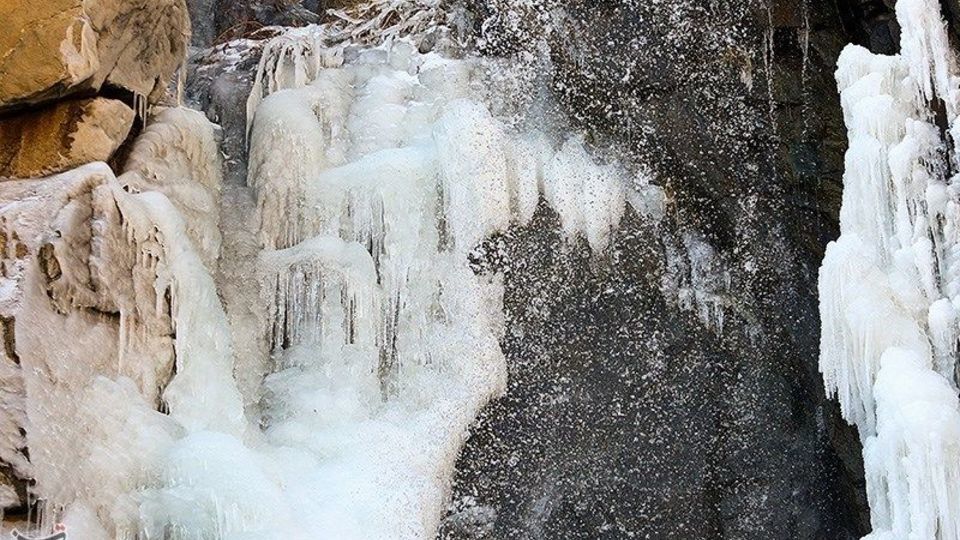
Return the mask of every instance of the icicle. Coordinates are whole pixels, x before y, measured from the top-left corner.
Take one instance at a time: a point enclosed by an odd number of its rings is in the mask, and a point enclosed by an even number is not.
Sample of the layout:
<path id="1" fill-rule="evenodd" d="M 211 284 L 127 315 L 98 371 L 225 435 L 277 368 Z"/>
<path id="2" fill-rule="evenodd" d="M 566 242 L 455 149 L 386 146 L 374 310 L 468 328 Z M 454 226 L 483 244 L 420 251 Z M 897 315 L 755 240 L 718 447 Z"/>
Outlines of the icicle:
<path id="1" fill-rule="evenodd" d="M 148 109 L 149 105 L 147 97 L 137 92 L 134 92 L 134 108 L 136 117 L 141 120 L 144 130 L 147 126 L 148 122 Z"/>
<path id="2" fill-rule="evenodd" d="M 938 2 L 927 0 L 899 0 L 896 9 L 902 31 L 901 56 L 883 57 L 851 45 L 841 54 L 837 74 L 850 142 L 846 161 L 840 239 L 829 246 L 820 274 L 820 298 L 822 327 L 820 364 L 828 391 L 838 396 L 845 419 L 857 425 L 864 443 L 864 459 L 874 538 L 915 538 L 949 540 L 960 539 L 960 467 L 960 424 L 955 383 L 958 350 L 957 277 L 957 193 L 949 188 L 951 167 L 943 157 L 943 150 L 951 148 L 946 123 L 955 125 L 957 81 Z"/>
<path id="3" fill-rule="evenodd" d="M 183 107 L 184 95 L 187 73 L 186 63 L 184 61 L 177 70 L 177 80 L 176 101 L 177 107 Z"/>

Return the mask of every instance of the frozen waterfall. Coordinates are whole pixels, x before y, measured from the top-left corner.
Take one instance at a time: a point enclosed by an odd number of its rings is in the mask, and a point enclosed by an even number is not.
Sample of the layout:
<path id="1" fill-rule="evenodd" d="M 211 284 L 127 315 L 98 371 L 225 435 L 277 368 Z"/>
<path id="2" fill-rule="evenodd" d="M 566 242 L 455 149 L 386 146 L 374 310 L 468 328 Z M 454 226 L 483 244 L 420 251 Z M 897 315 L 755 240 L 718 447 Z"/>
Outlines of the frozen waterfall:
<path id="1" fill-rule="evenodd" d="M 249 214 L 222 185 L 215 127 L 198 113 L 179 108 L 159 110 L 132 150 L 127 172 L 119 177 L 96 163 L 47 181 L 6 187 L 30 207 L 9 206 L 3 219 L 21 223 L 28 214 L 43 257 L 5 272 L 2 301 L 28 318 L 15 337 L 32 351 L 16 374 L 5 374 L 1 382 L 26 386 L 27 403 L 8 409 L 36 424 L 64 428 L 29 433 L 30 461 L 17 460 L 16 422 L 2 419 L 5 461 L 28 467 L 44 497 L 42 528 L 64 521 L 73 535 L 85 539 L 431 539 L 445 511 L 456 456 L 482 406 L 505 390 L 507 371 L 501 348 L 503 288 L 496 276 L 476 275 L 468 257 L 489 235 L 529 222 L 543 199 L 559 214 L 564 234 L 602 252 L 630 203 L 645 215 L 663 204 L 660 190 L 631 180 L 623 168 L 596 158 L 578 135 L 531 120 L 529 96 L 513 95 L 499 84 L 510 63 L 420 51 L 398 32 L 371 46 L 332 40 L 331 27 L 308 27 L 283 33 L 266 45 L 249 105 L 249 174 L 246 188 L 252 201 Z M 255 229 L 255 254 L 227 251 L 240 223 Z M 71 346 L 47 336 L 65 325 L 63 336 L 86 336 Z M 409 33 L 433 16 L 429 10 L 412 15 Z M 74 371 L 88 355 L 103 360 L 82 374 Z M 238 317 L 229 306 L 246 303 L 252 312 Z M 55 235 L 40 234 L 49 223 Z M 119 318 L 119 332 L 107 322 Z"/>
<path id="2" fill-rule="evenodd" d="M 860 47 L 850 45 L 841 55 L 837 75 L 849 138 L 841 215 L 841 238 L 829 246 L 820 274 L 820 296 L 822 327 L 820 366 L 828 391 L 838 396 L 845 418 L 858 427 L 863 442 L 867 488 L 874 539 L 960 539 L 960 411 L 957 394 L 958 316 L 960 301 L 960 162 L 955 141 L 960 140 L 960 83 L 938 2 L 931 0 L 898 0 L 895 10 L 902 30 L 901 53 L 896 56 L 875 55 Z"/>

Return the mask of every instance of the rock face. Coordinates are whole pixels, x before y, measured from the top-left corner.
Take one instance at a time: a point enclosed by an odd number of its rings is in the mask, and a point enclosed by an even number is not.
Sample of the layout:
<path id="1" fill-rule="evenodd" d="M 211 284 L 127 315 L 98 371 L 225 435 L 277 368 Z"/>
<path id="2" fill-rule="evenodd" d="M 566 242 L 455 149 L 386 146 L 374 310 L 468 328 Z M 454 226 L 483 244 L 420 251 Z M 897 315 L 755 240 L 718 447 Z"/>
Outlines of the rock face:
<path id="1" fill-rule="evenodd" d="M 39 372 L 23 366 L 45 356 L 45 347 L 65 336 L 60 346 L 80 354 L 87 339 L 100 359 L 115 357 L 118 301 L 101 287 L 105 282 L 129 284 L 137 278 L 114 279 L 128 261 L 122 257 L 98 266 L 90 257 L 104 256 L 102 239 L 95 240 L 97 255 L 91 255 L 91 228 L 80 228 L 43 244 L 64 204 L 72 207 L 60 216 L 65 222 L 80 223 L 91 215 L 96 184 L 115 175 L 104 163 L 86 164 L 111 160 L 130 137 L 137 115 L 131 106 L 160 102 L 178 66 L 184 61 L 190 26 L 184 0 L 52 0 L 32 3 L 19 0 L 0 0 L 0 179 L 34 179 L 0 182 L 0 278 L 5 288 L 0 303 L 3 343 L 0 353 L 0 510 L 27 516 L 33 509 L 27 491 L 37 486 L 38 477 L 29 459 L 38 459 L 42 430 L 27 430 L 40 423 L 36 414 L 70 414 L 67 407 L 55 406 L 48 412 L 29 393 L 30 377 Z M 173 364 L 169 325 L 159 316 L 148 314 L 136 323 L 147 330 L 126 344 L 161 352 L 148 358 L 145 369 L 135 375 L 145 395 L 155 398 Z M 193 124 L 177 132 L 195 132 L 172 140 L 155 161 L 145 150 L 129 180 L 153 186 L 186 182 L 181 170 L 186 159 L 176 142 L 211 132 L 207 125 Z M 63 327 L 52 319 L 19 319 L 24 293 L 25 267 L 39 265 L 48 288 L 41 301 L 51 315 L 72 320 Z M 93 366 L 73 361 L 74 372 L 58 375 L 70 385 L 81 381 Z M 108 231 L 111 238 L 122 236 L 120 226 L 100 220 L 98 232 Z M 152 132 L 166 133 L 180 128 L 161 124 Z M 65 467 L 67 476 L 76 477 L 76 466 Z M 60 178 L 38 178 L 64 171 Z M 79 395 L 68 390 L 71 404 Z M 106 213 L 117 210 L 108 203 Z"/>
<path id="2" fill-rule="evenodd" d="M 190 21 L 184 0 L 101 0 L 90 4 L 87 10 L 93 28 L 97 35 L 101 67 L 93 81 L 97 88 L 103 84 L 118 87 L 149 97 L 151 102 L 157 102 L 163 95 L 176 69 L 185 62 L 186 48 L 190 33 Z"/>
<path id="3" fill-rule="evenodd" d="M 89 162 L 109 160 L 126 140 L 132 128 L 135 114 L 129 105 L 156 103 L 164 96 L 176 70 L 185 60 L 190 24 L 185 0 L 84 0 L 53 0 L 36 5 L 18 0 L 0 1 L 0 115 L 0 177 L 36 177 L 67 170 Z M 120 99 L 91 98 L 95 93 Z"/>
<path id="4" fill-rule="evenodd" d="M 35 102 L 60 95 L 89 81 L 100 69 L 97 38 L 80 0 L 55 0 L 40 3 L 6 0 L 0 4 L 0 109 L 14 104 Z"/>
<path id="5" fill-rule="evenodd" d="M 0 1 L 0 110 L 41 102 L 71 93 L 99 91 L 104 85 L 147 96 L 155 101 L 161 96 L 174 72 L 184 61 L 189 30 L 189 18 L 184 0 L 139 0 L 131 1 L 109 0 L 53 0 L 37 3 L 15 0 Z"/>
<path id="6" fill-rule="evenodd" d="M 237 38 L 265 26 L 275 25 L 284 26 L 298 26 L 318 22 L 319 18 L 317 14 L 330 7 L 335 7 L 345 2 L 332 2 L 324 0 L 253 0 L 187 0 L 195 30 L 191 44 L 200 47 L 206 47 L 217 41 L 224 41 Z"/>
<path id="7" fill-rule="evenodd" d="M 217 4 L 217 0 L 188 0 L 187 5 L 192 25 L 191 44 L 200 47 L 208 46 L 213 43 L 217 36 L 214 22 Z"/>
<path id="8" fill-rule="evenodd" d="M 510 2 L 485 2 L 487 42 L 496 54 L 510 54 L 543 36 L 550 45 L 560 112 L 586 132 L 596 147 L 615 152 L 654 178 L 671 197 L 668 217 L 657 232 L 644 230 L 639 219 L 626 222 L 608 257 L 597 258 L 555 236 L 556 218 L 543 207 L 535 225 L 494 240 L 477 269 L 505 272 L 507 329 L 504 345 L 510 367 L 510 390 L 480 420 L 461 457 L 445 538 L 624 538 L 853 539 L 869 531 L 859 441 L 824 394 L 817 369 L 819 342 L 816 283 L 825 244 L 836 236 L 845 135 L 833 73 L 838 52 L 850 41 L 889 47 L 889 15 L 869 2 L 839 2 L 822 0 L 757 2 L 555 2 L 536 18 L 518 17 Z M 525 28 L 517 20 L 550 20 L 548 27 Z"/>
<path id="9" fill-rule="evenodd" d="M 121 101 L 104 98 L 61 101 L 52 105 L 0 120 L 0 177 L 29 178 L 40 177 L 74 168 L 90 162 L 109 160 L 126 139 L 134 120 L 134 111 Z"/>

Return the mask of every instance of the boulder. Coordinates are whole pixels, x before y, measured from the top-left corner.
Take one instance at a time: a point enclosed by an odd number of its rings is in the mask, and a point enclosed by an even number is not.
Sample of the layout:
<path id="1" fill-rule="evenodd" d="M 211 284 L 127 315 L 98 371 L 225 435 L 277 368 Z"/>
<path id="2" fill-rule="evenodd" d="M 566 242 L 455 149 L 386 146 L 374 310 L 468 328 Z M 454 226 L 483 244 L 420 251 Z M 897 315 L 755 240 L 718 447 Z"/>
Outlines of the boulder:
<path id="1" fill-rule="evenodd" d="M 184 0 L 47 0 L 37 3 L 24 0 L 2 0 L 0 4 L 0 111 L 59 98 L 72 93 L 99 91 L 104 85 L 147 96 L 153 103 L 160 99 L 177 68 L 183 63 L 190 31 L 189 15 Z"/>
<path id="2" fill-rule="evenodd" d="M 83 8 L 80 0 L 51 0 L 34 4 L 17 0 L 0 1 L 0 109 L 12 104 L 33 102 L 54 97 L 80 87 L 92 78 L 101 68 L 97 47 L 97 37 Z"/>
<path id="3" fill-rule="evenodd" d="M 133 125 L 135 112 L 121 101 L 104 98 L 93 98 L 58 102 L 54 105 L 25 112 L 21 114 L 0 119 L 0 177 L 28 178 L 39 177 L 67 170 L 91 162 L 108 160 L 125 141 Z"/>

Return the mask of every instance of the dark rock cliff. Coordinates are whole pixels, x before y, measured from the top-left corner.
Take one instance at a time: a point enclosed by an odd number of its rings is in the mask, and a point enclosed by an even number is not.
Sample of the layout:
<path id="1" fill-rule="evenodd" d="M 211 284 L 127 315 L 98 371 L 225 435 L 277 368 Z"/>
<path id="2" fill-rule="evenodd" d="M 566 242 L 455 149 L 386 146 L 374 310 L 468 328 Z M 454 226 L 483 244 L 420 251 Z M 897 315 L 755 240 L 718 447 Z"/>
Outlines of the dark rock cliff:
<path id="1" fill-rule="evenodd" d="M 511 380 L 508 395 L 488 408 L 463 452 L 444 538 L 687 538 L 828 539 L 857 538 L 869 531 L 858 438 L 824 394 L 817 368 L 819 337 L 816 279 L 825 244 L 837 235 L 845 134 L 833 73 L 839 51 L 852 40 L 889 53 L 897 28 L 884 4 L 819 0 L 762 3 L 720 0 L 711 2 L 564 2 L 562 15 L 551 9 L 550 51 L 556 69 L 553 86 L 564 112 L 601 148 L 616 148 L 626 161 L 645 165 L 671 198 L 667 218 L 655 230 L 638 218 L 624 225 L 609 256 L 591 258 L 584 248 L 566 248 L 556 234 L 555 219 L 544 209 L 536 224 L 497 239 L 499 258 L 485 263 L 506 273 L 507 351 Z M 508 7 L 492 5 L 489 42 L 503 55 L 523 46 L 526 28 L 506 23 Z M 683 310 L 683 296 L 693 294 L 721 308 L 723 322 L 698 317 L 698 308 Z M 678 275 L 679 294 L 662 284 Z"/>

